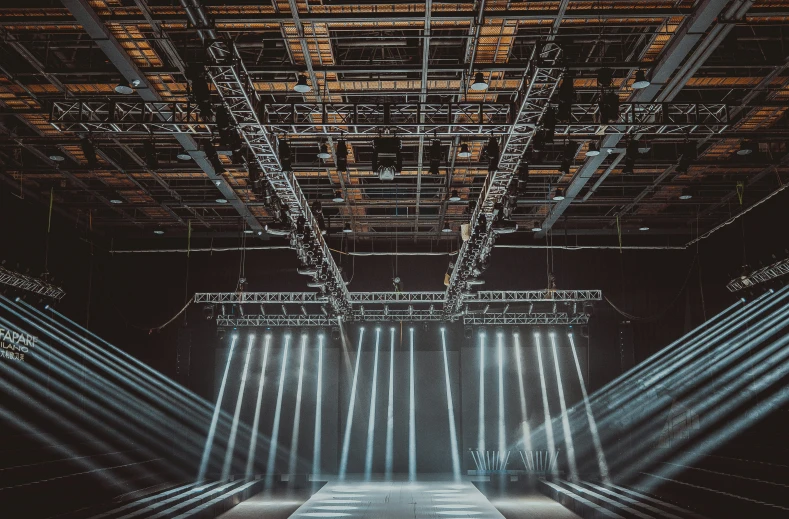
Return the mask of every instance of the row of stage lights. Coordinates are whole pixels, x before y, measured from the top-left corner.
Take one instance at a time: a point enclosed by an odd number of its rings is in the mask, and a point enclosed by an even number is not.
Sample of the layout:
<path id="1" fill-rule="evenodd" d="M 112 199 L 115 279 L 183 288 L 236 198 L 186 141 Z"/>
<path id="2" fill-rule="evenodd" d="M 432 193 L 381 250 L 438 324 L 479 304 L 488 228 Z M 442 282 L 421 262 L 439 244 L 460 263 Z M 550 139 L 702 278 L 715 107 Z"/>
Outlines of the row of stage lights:
<path id="1" fill-rule="evenodd" d="M 497 337 L 503 337 L 506 332 L 503 328 L 499 327 L 495 331 Z M 487 332 L 485 328 L 480 328 L 477 334 L 481 337 L 487 336 Z M 285 337 L 290 337 L 294 335 L 293 330 L 286 329 L 283 335 Z M 518 327 L 511 330 L 513 337 L 519 337 L 520 333 Z M 264 336 L 267 340 L 272 337 L 272 331 L 267 331 Z M 549 337 L 557 337 L 556 331 L 551 331 L 547 333 Z M 235 329 L 231 337 L 238 340 L 239 334 Z M 326 337 L 322 331 L 316 335 L 320 340 Z M 384 331 L 380 325 L 375 328 L 376 333 Z M 396 333 L 398 327 L 390 327 L 390 333 Z M 442 334 L 446 333 L 446 327 L 443 326 L 439 329 Z M 307 331 L 303 330 L 300 335 L 304 337 L 309 335 Z M 415 332 L 415 327 L 412 326 L 407 329 L 411 333 Z M 251 339 L 257 335 L 253 332 L 247 336 Z M 537 338 L 541 333 L 536 331 L 532 334 Z M 568 337 L 573 336 L 572 332 L 567 332 Z M 364 330 L 363 326 L 358 329 Z"/>

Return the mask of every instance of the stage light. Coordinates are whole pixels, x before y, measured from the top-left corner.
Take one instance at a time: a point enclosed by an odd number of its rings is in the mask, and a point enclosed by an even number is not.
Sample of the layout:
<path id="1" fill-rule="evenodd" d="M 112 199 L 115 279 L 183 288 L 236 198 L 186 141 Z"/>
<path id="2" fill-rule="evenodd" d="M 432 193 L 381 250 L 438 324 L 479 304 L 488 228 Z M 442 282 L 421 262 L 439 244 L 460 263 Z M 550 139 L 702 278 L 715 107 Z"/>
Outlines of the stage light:
<path id="1" fill-rule="evenodd" d="M 348 149 L 345 140 L 339 140 L 336 147 L 336 168 L 338 172 L 347 172 L 347 167 L 348 163 L 347 159 L 348 155 Z"/>
<path id="2" fill-rule="evenodd" d="M 352 382 L 351 388 L 351 392 L 343 442 L 339 471 L 339 479 L 343 481 L 346 475 L 350 444 L 351 431 L 357 391 L 358 375 L 363 341 L 364 331 L 364 327 L 360 327 L 359 341 L 357 350 L 357 354 Z"/>
<path id="3" fill-rule="evenodd" d="M 468 144 L 464 143 L 462 143 L 458 152 L 458 157 L 461 158 L 470 158 L 471 156 L 471 152 L 470 152 Z"/>
<path id="4" fill-rule="evenodd" d="M 491 227 L 492 231 L 497 234 L 508 234 L 516 232 L 518 228 L 517 224 L 514 220 L 502 218 L 500 212 L 499 215 L 494 221 Z"/>
<path id="5" fill-rule="evenodd" d="M 487 90 L 489 84 L 485 80 L 482 72 L 476 72 L 475 74 L 473 83 L 470 86 L 471 90 L 475 91 L 480 92 Z"/>
<path id="6" fill-rule="evenodd" d="M 485 148 L 485 154 L 488 160 L 488 169 L 489 173 L 497 171 L 499 163 L 500 157 L 500 149 L 498 139 L 495 137 L 490 137 L 487 144 Z"/>
<path id="7" fill-rule="evenodd" d="M 547 393 L 547 388 L 545 378 L 545 373 L 542 358 L 541 345 L 541 341 L 539 333 L 535 331 L 534 336 L 538 362 L 542 400 L 544 415 L 544 422 L 543 426 L 545 431 L 547 448 L 550 456 L 556 452 L 555 443 Z M 554 465 L 551 470 L 555 474 L 556 469 Z"/>
<path id="8" fill-rule="evenodd" d="M 686 141 L 681 148 L 681 154 L 678 163 L 676 167 L 676 171 L 683 174 L 688 172 L 690 166 L 697 157 L 697 151 L 696 144 L 691 141 Z"/>
<path id="9" fill-rule="evenodd" d="M 298 376 L 296 400 L 296 405 L 294 411 L 294 417 L 289 455 L 288 474 L 294 474 L 296 471 L 296 465 L 298 457 L 298 448 L 300 429 L 300 417 L 303 388 L 304 366 L 306 350 L 307 337 L 307 333 L 303 332 L 301 338 L 299 372 Z"/>
<path id="10" fill-rule="evenodd" d="M 93 143 L 90 139 L 86 137 L 81 139 L 80 144 L 82 151 L 88 166 L 91 169 L 96 169 L 98 166 L 98 160 L 95 147 Z"/>
<path id="11" fill-rule="evenodd" d="M 353 231 L 350 223 L 345 223 L 343 229 L 343 233 L 352 233 Z"/>
<path id="12" fill-rule="evenodd" d="M 287 370 L 287 364 L 291 335 L 290 331 L 287 331 L 284 336 L 285 339 L 283 353 L 276 404 L 273 422 L 272 433 L 270 437 L 268 457 L 266 469 L 265 486 L 268 490 L 273 487 L 274 470 L 278 445 L 278 437 L 279 433 L 282 408 L 282 403 L 284 391 L 284 386 Z"/>
<path id="13" fill-rule="evenodd" d="M 319 475 L 321 471 L 321 450 L 322 428 L 322 389 L 323 367 L 324 334 L 322 332 L 319 336 L 318 363 L 315 418 L 313 446 L 313 457 L 312 472 L 313 476 Z"/>
<path id="14" fill-rule="evenodd" d="M 157 170 L 159 167 L 158 157 L 154 141 L 151 139 L 143 142 L 143 149 L 145 161 L 147 168 L 153 170 Z"/>
<path id="15" fill-rule="evenodd" d="M 402 144 L 400 139 L 396 137 L 376 137 L 373 142 L 372 171 L 378 175 L 379 180 L 384 181 L 390 181 L 394 180 L 396 174 L 401 173 L 402 169 L 402 153 L 401 155 Z"/>
<path id="16" fill-rule="evenodd" d="M 241 410 L 246 383 L 251 353 L 254 340 L 254 335 L 250 334 L 240 383 L 228 443 L 221 474 L 221 480 L 227 480 L 229 479 L 240 417 Z"/>
<path id="17" fill-rule="evenodd" d="M 409 450 L 408 459 L 409 481 L 416 481 L 416 438 L 415 415 L 415 383 L 414 360 L 414 328 L 411 326 L 410 331 L 409 359 L 410 363 L 409 380 Z"/>
<path id="18" fill-rule="evenodd" d="M 321 144 L 320 149 L 317 155 L 318 159 L 326 160 L 331 159 L 331 154 L 328 150 L 328 146 L 324 143 L 325 144 Z"/>
<path id="19" fill-rule="evenodd" d="M 588 157 L 594 157 L 600 155 L 599 146 L 596 142 L 590 142 L 590 143 L 587 150 L 585 155 Z"/>
<path id="20" fill-rule="evenodd" d="M 219 390 L 206 441 L 203 452 L 200 466 L 197 478 L 198 483 L 204 481 L 207 470 L 210 457 L 210 453 L 212 449 L 217 425 L 219 418 L 224 392 L 226 387 L 227 379 L 238 334 L 233 334 L 231 343 L 225 368 Z"/>
<path id="21" fill-rule="evenodd" d="M 556 120 L 556 110 L 552 107 L 548 107 L 545 112 L 545 113 L 541 122 L 542 130 L 542 135 L 545 141 L 553 141 L 555 136 Z"/>
<path id="22" fill-rule="evenodd" d="M 179 160 L 186 161 L 192 160 L 192 156 L 185 150 L 182 150 L 178 152 L 176 156 Z"/>
<path id="23" fill-rule="evenodd" d="M 293 87 L 293 90 L 298 93 L 309 93 L 312 89 L 307 82 L 307 78 L 303 75 L 299 75 L 297 82 Z"/>
<path id="24" fill-rule="evenodd" d="M 461 200 L 461 198 L 457 190 L 453 190 L 450 196 L 449 197 L 449 201 L 452 202 L 457 202 Z"/>
<path id="25" fill-rule="evenodd" d="M 746 156 L 752 154 L 756 148 L 755 142 L 747 141 L 742 141 L 739 148 L 736 153 L 739 156 Z"/>
<path id="26" fill-rule="evenodd" d="M 207 305 L 203 307 L 203 314 L 205 319 L 208 320 L 212 320 L 214 317 L 214 312 L 215 308 L 214 305 Z"/>
<path id="27" fill-rule="evenodd" d="M 446 389 L 447 405 L 448 416 L 450 431 L 450 443 L 454 480 L 459 482 L 461 479 L 459 454 L 458 451 L 458 442 L 454 412 L 454 406 L 452 398 L 449 367 L 448 362 L 445 333 L 442 331 L 441 335 Z"/>
<path id="28" fill-rule="evenodd" d="M 115 86 L 114 91 L 119 94 L 126 95 L 134 94 L 134 90 L 130 85 L 129 81 L 124 78 Z"/>
<path id="29" fill-rule="evenodd" d="M 646 73 L 642 70 L 638 70 L 635 76 L 635 80 L 632 85 L 633 90 L 638 90 L 646 88 L 652 83 L 646 79 Z"/>
<path id="30" fill-rule="evenodd" d="M 564 192 L 565 191 L 561 188 L 556 187 L 555 191 L 552 196 L 552 200 L 557 201 L 561 201 L 565 199 Z"/>
<path id="31" fill-rule="evenodd" d="M 437 139 L 433 139 L 431 143 L 429 151 L 429 173 L 435 175 L 440 175 L 440 167 L 443 153 L 442 152 L 442 148 L 441 141 Z"/>
<path id="32" fill-rule="evenodd" d="M 536 220 L 532 222 L 531 227 L 531 231 L 534 232 L 538 232 L 542 231 L 542 226 L 540 222 Z"/>
<path id="33" fill-rule="evenodd" d="M 445 233 L 449 233 L 453 232 L 449 224 L 450 223 L 445 223 L 442 229 L 442 232 Z"/>
<path id="34" fill-rule="evenodd" d="M 613 78 L 613 70 L 607 67 L 604 67 L 597 70 L 597 83 L 598 87 L 605 88 L 611 87 Z"/>
<path id="35" fill-rule="evenodd" d="M 337 190 L 334 195 L 332 201 L 336 203 L 340 203 L 344 202 L 344 198 L 341 191 Z"/>
<path id="36" fill-rule="evenodd" d="M 570 474 L 570 481 L 578 481 L 578 473 L 576 461 L 574 444 L 570 427 L 565 398 L 556 344 L 555 333 L 551 332 L 550 337 L 555 369 L 557 387 L 562 415 L 561 416 L 564 438 L 567 451 L 567 457 Z"/>
<path id="37" fill-rule="evenodd" d="M 283 170 L 284 171 L 292 171 L 292 155 L 290 146 L 287 140 L 281 138 L 276 142 L 278 143 L 277 150 L 278 157 Z"/>
<path id="38" fill-rule="evenodd" d="M 373 451 L 375 428 L 375 423 L 377 388 L 378 364 L 379 354 L 380 334 L 381 328 L 377 326 L 375 343 L 372 385 L 370 395 L 370 402 L 368 420 L 366 453 L 365 460 L 365 481 L 370 481 L 372 472 Z"/>

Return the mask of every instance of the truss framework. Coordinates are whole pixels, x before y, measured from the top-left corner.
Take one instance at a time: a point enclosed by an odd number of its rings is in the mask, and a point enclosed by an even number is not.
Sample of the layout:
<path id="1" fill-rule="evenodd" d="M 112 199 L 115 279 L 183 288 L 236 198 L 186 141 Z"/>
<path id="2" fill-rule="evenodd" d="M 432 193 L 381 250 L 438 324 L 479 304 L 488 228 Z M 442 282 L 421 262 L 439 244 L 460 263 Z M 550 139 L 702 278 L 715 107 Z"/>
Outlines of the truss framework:
<path id="1" fill-rule="evenodd" d="M 730 281 L 726 286 L 730 292 L 734 292 L 752 287 L 757 284 L 766 282 L 789 273 L 789 258 L 787 258 L 755 271 L 749 275 L 736 278 Z"/>
<path id="2" fill-rule="evenodd" d="M 479 291 L 463 296 L 462 303 L 481 303 L 554 302 L 588 302 L 602 300 L 602 290 L 536 290 L 534 291 Z M 325 304 L 329 300 L 324 294 L 307 292 L 222 292 L 218 293 L 195 293 L 194 303 L 219 304 Z M 355 304 L 387 304 L 406 303 L 417 304 L 444 303 L 446 293 L 434 292 L 349 292 L 349 300 Z"/>
<path id="3" fill-rule="evenodd" d="M 344 314 L 350 310 L 350 298 L 341 274 L 319 229 L 318 223 L 310 210 L 309 205 L 292 171 L 284 171 L 272 142 L 273 137 L 262 126 L 257 114 L 260 100 L 236 47 L 230 42 L 215 40 L 208 47 L 208 54 L 214 62 L 206 67 L 209 75 L 233 122 L 260 166 L 262 172 L 282 204 L 288 207 L 292 228 L 300 217 L 305 221 L 302 232 L 293 233 L 292 239 L 302 262 L 318 267 L 313 281 L 322 284 L 335 313 Z"/>
<path id="4" fill-rule="evenodd" d="M 558 65 L 561 54 L 561 48 L 552 42 L 535 47 L 532 57 L 533 69 L 524 76 L 516 102 L 518 107 L 509 134 L 505 136 L 497 171 L 488 175 L 471 218 L 470 227 L 472 235 L 461 247 L 447 288 L 444 312 L 447 319 L 455 317 L 460 309 L 463 293 L 468 290 L 467 281 L 473 277 L 479 259 L 485 254 L 490 254 L 494 239 L 491 229 L 494 206 L 501 201 L 530 143 L 536 127 L 544 114 L 563 75 L 563 69 Z"/>
<path id="5" fill-rule="evenodd" d="M 585 314 L 547 313 L 489 313 L 485 314 L 470 314 L 463 317 L 463 323 L 470 325 L 580 325 L 588 323 L 589 316 Z M 322 315 L 294 315 L 290 316 L 278 315 L 251 315 L 240 317 L 222 315 L 217 317 L 217 325 L 223 327 L 269 327 L 296 326 L 300 327 L 311 326 L 325 327 L 337 324 L 337 319 Z M 399 321 L 420 322 L 443 321 L 442 312 L 417 311 L 411 312 L 390 312 L 384 315 L 383 311 L 363 312 L 355 311 L 353 315 L 352 322 L 394 322 Z"/>
<path id="6" fill-rule="evenodd" d="M 259 129 L 264 127 L 269 134 L 354 136 L 376 136 L 381 128 L 388 128 L 403 137 L 416 136 L 496 135 L 509 134 L 520 124 L 519 132 L 530 132 L 537 121 L 519 123 L 514 120 L 516 107 L 511 103 L 423 103 L 419 102 L 383 104 L 345 103 L 258 103 L 257 116 L 235 99 L 234 105 L 256 141 L 267 134 Z M 65 100 L 53 102 L 48 121 L 58 130 L 66 132 L 85 132 L 156 134 L 186 133 L 200 135 L 210 135 L 216 132 L 214 120 L 203 117 L 196 105 L 188 102 L 152 102 L 78 101 Z M 708 135 L 721 133 L 730 126 L 729 105 L 720 103 L 622 103 L 618 119 L 608 124 L 600 124 L 598 104 L 573 104 L 570 123 L 556 125 L 556 134 L 570 136 L 599 136 L 605 134 L 641 134 L 658 135 L 691 134 Z M 263 157 L 272 168 L 276 157 L 266 148 Z M 259 120 L 259 126 L 255 126 L 254 120 Z"/>
<path id="7" fill-rule="evenodd" d="M 61 288 L 40 279 L 15 272 L 0 266 L 0 283 L 17 289 L 37 294 L 54 300 L 59 301 L 65 296 L 65 291 Z"/>

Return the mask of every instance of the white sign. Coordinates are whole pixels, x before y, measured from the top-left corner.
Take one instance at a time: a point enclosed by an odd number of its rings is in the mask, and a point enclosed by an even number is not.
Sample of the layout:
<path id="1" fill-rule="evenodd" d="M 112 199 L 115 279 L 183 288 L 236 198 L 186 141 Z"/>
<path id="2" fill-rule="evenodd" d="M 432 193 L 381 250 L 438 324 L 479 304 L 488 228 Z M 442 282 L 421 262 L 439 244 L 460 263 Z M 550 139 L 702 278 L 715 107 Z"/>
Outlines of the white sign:
<path id="1" fill-rule="evenodd" d="M 37 337 L 24 333 L 0 327 L 0 358 L 25 362 L 25 357 L 36 345 Z"/>

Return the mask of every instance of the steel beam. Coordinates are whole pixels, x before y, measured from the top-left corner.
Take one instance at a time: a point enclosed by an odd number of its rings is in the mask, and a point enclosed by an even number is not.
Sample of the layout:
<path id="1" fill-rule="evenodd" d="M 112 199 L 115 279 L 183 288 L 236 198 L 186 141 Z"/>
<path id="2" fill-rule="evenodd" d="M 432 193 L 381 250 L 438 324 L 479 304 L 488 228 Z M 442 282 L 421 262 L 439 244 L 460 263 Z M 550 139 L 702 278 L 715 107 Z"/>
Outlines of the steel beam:
<path id="1" fill-rule="evenodd" d="M 590 317 L 586 314 L 548 313 L 488 313 L 463 316 L 463 323 L 470 325 L 579 325 L 588 323 Z M 221 327 L 326 327 L 338 324 L 337 320 L 324 315 L 259 315 L 237 316 L 222 315 L 217 317 L 216 324 Z M 383 311 L 363 312 L 354 312 L 353 318 L 348 321 L 359 322 L 438 322 L 444 321 L 441 310 L 435 312 L 413 310 L 413 312 L 404 311 L 390 312 L 386 315 Z"/>

